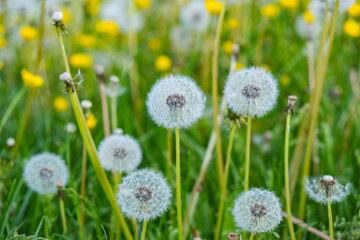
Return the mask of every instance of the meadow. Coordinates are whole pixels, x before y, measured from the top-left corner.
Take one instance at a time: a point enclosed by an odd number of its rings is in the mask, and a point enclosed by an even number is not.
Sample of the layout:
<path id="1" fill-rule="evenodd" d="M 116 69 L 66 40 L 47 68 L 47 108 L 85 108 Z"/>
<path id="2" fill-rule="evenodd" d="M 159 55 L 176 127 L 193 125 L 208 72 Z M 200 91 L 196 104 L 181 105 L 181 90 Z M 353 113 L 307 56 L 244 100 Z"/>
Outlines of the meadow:
<path id="1" fill-rule="evenodd" d="M 359 193 L 360 149 L 360 1 L 351 0 L 62 0 L 0 0 L 0 239 L 142 239 L 230 239 L 360 239 L 360 197 Z"/>

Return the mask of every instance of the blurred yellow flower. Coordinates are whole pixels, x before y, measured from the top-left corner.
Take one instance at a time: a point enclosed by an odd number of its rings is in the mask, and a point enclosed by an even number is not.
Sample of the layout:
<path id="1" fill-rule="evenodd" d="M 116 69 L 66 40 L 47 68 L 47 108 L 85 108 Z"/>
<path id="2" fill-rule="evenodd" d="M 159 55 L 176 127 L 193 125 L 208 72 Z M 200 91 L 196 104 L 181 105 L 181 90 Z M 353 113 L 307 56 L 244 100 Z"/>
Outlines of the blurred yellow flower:
<path id="1" fill-rule="evenodd" d="M 289 84 L 291 79 L 290 79 L 289 75 L 284 74 L 284 76 L 283 74 L 280 78 L 280 83 L 283 85 L 288 85 Z"/>
<path id="2" fill-rule="evenodd" d="M 4 25 L 2 24 L 0 24 L 0 34 L 4 33 L 5 29 Z"/>
<path id="3" fill-rule="evenodd" d="M 238 27 L 239 25 L 239 21 L 235 18 L 229 18 L 226 22 L 226 26 L 230 29 L 234 29 Z"/>
<path id="4" fill-rule="evenodd" d="M 79 44 L 81 46 L 85 48 L 93 48 L 95 46 L 96 40 L 94 36 L 89 34 L 80 34 L 76 36 L 75 39 L 78 45 Z"/>
<path id="5" fill-rule="evenodd" d="M 297 8 L 299 4 L 299 0 L 280 0 L 280 4 L 285 8 L 290 9 L 295 9 Z"/>
<path id="6" fill-rule="evenodd" d="M 77 53 L 72 55 L 71 54 L 69 61 L 72 66 L 76 68 L 87 68 L 91 66 L 92 64 L 92 59 L 88 54 L 84 53 Z"/>
<path id="7" fill-rule="evenodd" d="M 205 0 L 205 5 L 207 9 L 210 14 L 216 15 L 220 14 L 221 11 L 223 6 L 221 2 L 214 0 Z"/>
<path id="8" fill-rule="evenodd" d="M 156 70 L 161 71 L 166 71 L 170 69 L 172 65 L 172 61 L 171 60 L 168 56 L 164 55 L 161 55 L 157 57 L 155 61 L 155 66 Z"/>
<path id="9" fill-rule="evenodd" d="M 360 4 L 359 2 L 355 2 L 348 10 L 348 13 L 353 17 L 359 17 L 360 15 Z"/>
<path id="10" fill-rule="evenodd" d="M 96 22 L 95 27 L 96 32 L 100 34 L 107 34 L 113 36 L 115 36 L 119 34 L 120 33 L 119 29 L 117 25 L 114 21 L 101 21 L 101 20 Z"/>
<path id="11" fill-rule="evenodd" d="M 240 70 L 240 69 L 244 68 L 244 64 L 240 62 L 237 62 L 235 66 L 235 70 Z"/>
<path id="12" fill-rule="evenodd" d="M 139 8 L 145 9 L 150 7 L 151 3 L 151 0 L 134 0 L 135 5 Z"/>
<path id="13" fill-rule="evenodd" d="M 19 35 L 26 41 L 31 41 L 37 38 L 38 34 L 38 30 L 37 29 L 30 26 L 26 26 L 22 27 L 19 31 Z"/>
<path id="14" fill-rule="evenodd" d="M 69 10 L 66 8 L 64 8 L 62 9 L 63 17 L 62 21 L 65 23 L 69 23 L 71 19 L 71 16 Z"/>
<path id="15" fill-rule="evenodd" d="M 265 64 L 260 64 L 259 67 L 261 67 L 267 70 L 267 71 L 271 71 L 271 69 L 269 65 Z"/>
<path id="16" fill-rule="evenodd" d="M 224 52 L 228 54 L 232 54 L 234 42 L 229 40 L 227 41 L 226 41 L 222 44 L 222 48 Z"/>
<path id="17" fill-rule="evenodd" d="M 4 65 L 3 61 L 1 59 L 0 61 L 0 70 L 2 70 Z"/>
<path id="18" fill-rule="evenodd" d="M 100 0 L 84 0 L 85 4 L 86 2 L 85 6 L 86 12 L 90 14 L 91 15 L 97 15 L 99 11 L 100 7 Z"/>
<path id="19" fill-rule="evenodd" d="M 3 48 L 6 44 L 6 39 L 4 37 L 0 37 L 0 48 Z"/>
<path id="20" fill-rule="evenodd" d="M 348 19 L 344 24 L 343 26 L 344 32 L 348 35 L 352 37 L 359 37 L 360 35 L 360 23 L 353 19 Z"/>
<path id="21" fill-rule="evenodd" d="M 36 88 L 42 86 L 44 83 L 44 81 L 42 77 L 38 75 L 36 75 L 30 72 L 25 69 L 22 69 L 21 71 L 21 75 L 25 84 L 30 87 L 32 88 Z"/>
<path id="22" fill-rule="evenodd" d="M 268 4 L 266 5 L 262 7 L 261 7 L 260 11 L 262 15 L 268 18 L 273 18 L 278 16 L 280 11 L 279 7 L 275 4 Z"/>
<path id="23" fill-rule="evenodd" d="M 306 22 L 310 24 L 314 22 L 315 21 L 315 17 L 314 16 L 310 11 L 306 11 L 305 13 L 304 11 L 303 17 Z"/>
<path id="24" fill-rule="evenodd" d="M 151 51 L 156 51 L 160 49 L 161 45 L 161 40 L 158 38 L 153 38 L 148 41 L 148 46 Z"/>
<path id="25" fill-rule="evenodd" d="M 53 103 L 55 110 L 59 112 L 63 112 L 63 111 L 67 110 L 68 106 L 68 104 L 67 100 L 63 97 L 59 97 L 55 98 Z"/>
<path id="26" fill-rule="evenodd" d="M 87 121 L 87 125 L 89 129 L 94 129 L 96 126 L 98 121 L 97 118 L 96 119 L 93 113 L 90 113 L 88 118 Z"/>

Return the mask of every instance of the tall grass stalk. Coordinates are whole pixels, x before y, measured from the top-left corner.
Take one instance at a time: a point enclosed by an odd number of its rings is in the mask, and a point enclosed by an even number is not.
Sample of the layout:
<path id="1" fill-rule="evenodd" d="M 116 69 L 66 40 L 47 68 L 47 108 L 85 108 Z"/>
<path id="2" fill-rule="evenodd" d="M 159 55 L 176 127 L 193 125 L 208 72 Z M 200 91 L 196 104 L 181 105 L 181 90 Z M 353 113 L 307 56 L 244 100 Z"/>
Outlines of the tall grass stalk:
<path id="1" fill-rule="evenodd" d="M 58 195 L 59 199 L 59 203 L 61 218 L 63 230 L 63 234 L 66 234 L 67 230 L 67 223 L 65 211 L 64 200 L 63 192 L 60 190 L 59 189 Z"/>
<path id="2" fill-rule="evenodd" d="M 245 174 L 244 187 L 244 191 L 247 191 L 249 188 L 249 182 L 250 164 L 250 156 L 251 138 L 251 122 L 252 118 L 250 114 L 249 113 L 247 120 L 247 127 L 246 140 L 246 144 L 245 163 Z"/>
<path id="3" fill-rule="evenodd" d="M 176 141 L 176 190 L 177 210 L 177 214 L 178 228 L 178 232 L 179 240 L 183 240 L 183 236 L 182 219 L 181 197 L 181 178 L 180 173 L 181 175 L 180 166 L 180 137 L 179 128 L 177 128 L 175 129 Z"/>
<path id="4" fill-rule="evenodd" d="M 231 157 L 232 150 L 235 133 L 237 127 L 236 123 L 233 123 L 232 129 L 230 134 L 227 152 L 225 164 L 224 175 L 224 188 L 222 188 L 220 201 L 218 214 L 216 226 L 215 236 L 215 240 L 217 240 L 221 238 L 221 233 L 224 211 L 224 205 L 226 196 L 227 184 L 228 180 L 229 172 Z"/>
<path id="5" fill-rule="evenodd" d="M 132 240 L 133 238 L 127 226 L 124 218 L 116 201 L 114 193 L 105 173 L 104 169 L 102 167 L 97 154 L 97 150 L 94 142 L 90 132 L 86 124 L 85 118 L 82 110 L 80 104 L 76 89 L 74 91 L 70 88 L 68 93 L 70 97 L 75 115 L 81 135 L 87 150 L 90 159 L 99 181 L 110 203 L 112 209 L 120 223 L 123 229 L 125 236 L 127 240 Z M 70 73 L 70 69 L 67 58 L 65 48 L 62 37 L 62 30 L 57 26 L 57 31 L 60 43 L 61 50 L 66 72 Z M 71 84 L 73 85 L 72 79 Z"/>

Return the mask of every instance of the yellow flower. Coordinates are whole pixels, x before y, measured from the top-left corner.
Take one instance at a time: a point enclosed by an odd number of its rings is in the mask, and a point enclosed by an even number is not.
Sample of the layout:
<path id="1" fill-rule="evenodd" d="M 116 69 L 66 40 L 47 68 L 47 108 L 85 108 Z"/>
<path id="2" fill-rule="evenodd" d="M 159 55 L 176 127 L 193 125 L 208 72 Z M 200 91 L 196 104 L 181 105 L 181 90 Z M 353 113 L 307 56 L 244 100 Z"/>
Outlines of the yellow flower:
<path id="1" fill-rule="evenodd" d="M 348 13 L 353 17 L 359 17 L 360 15 L 360 4 L 359 2 L 355 2 L 348 10 Z"/>
<path id="2" fill-rule="evenodd" d="M 80 34 L 76 36 L 75 39 L 77 43 L 78 44 L 83 47 L 86 48 L 92 48 L 94 47 L 96 42 L 95 37 L 89 34 Z"/>
<path id="3" fill-rule="evenodd" d="M 87 12 L 91 15 L 97 15 L 97 12 L 98 14 L 100 8 L 99 3 L 100 5 L 100 0 L 85 0 L 87 1 L 83 1 L 86 3 L 85 8 Z"/>
<path id="4" fill-rule="evenodd" d="M 299 0 L 280 0 L 280 4 L 285 8 L 290 9 L 295 9 L 297 8 L 299 4 Z"/>
<path id="5" fill-rule="evenodd" d="M 306 11 L 305 13 L 304 11 L 303 17 L 306 22 L 310 24 L 314 22 L 315 21 L 315 17 L 314 16 L 310 11 Z"/>
<path id="6" fill-rule="evenodd" d="M 93 113 L 90 113 L 88 118 L 87 121 L 87 125 L 89 129 L 94 129 L 97 124 L 98 121 L 95 117 Z"/>
<path id="7" fill-rule="evenodd" d="M 135 5 L 139 8 L 145 9 L 150 7 L 151 3 L 151 0 L 134 0 Z"/>
<path id="8" fill-rule="evenodd" d="M 235 66 L 235 70 L 240 70 L 240 69 L 244 68 L 244 64 L 240 62 L 237 62 Z"/>
<path id="9" fill-rule="evenodd" d="M 260 64 L 259 67 L 261 67 L 267 70 L 267 71 L 271 71 L 271 69 L 269 65 L 265 64 Z"/>
<path id="10" fill-rule="evenodd" d="M 235 18 L 231 18 L 227 20 L 226 25 L 229 29 L 234 29 L 238 27 L 239 25 L 239 21 Z"/>
<path id="11" fill-rule="evenodd" d="M 4 33 L 5 29 L 4 25 L 2 24 L 0 24 L 0 34 Z"/>
<path id="12" fill-rule="evenodd" d="M 30 87 L 32 88 L 36 88 L 42 86 L 44 83 L 44 81 L 42 77 L 38 75 L 33 74 L 25 69 L 22 69 L 21 71 L 21 75 L 25 84 Z"/>
<path id="13" fill-rule="evenodd" d="M 6 39 L 4 37 L 0 37 L 0 48 L 3 48 L 6 44 Z"/>
<path id="14" fill-rule="evenodd" d="M 161 71 L 166 71 L 170 69 L 172 65 L 172 61 L 171 60 L 168 56 L 164 55 L 161 55 L 157 57 L 155 61 L 155 66 L 156 70 Z"/>
<path id="15" fill-rule="evenodd" d="M 69 10 L 67 8 L 63 8 L 65 9 L 62 9 L 63 17 L 62 21 L 65 23 L 69 23 L 71 19 L 71 16 Z"/>
<path id="16" fill-rule="evenodd" d="M 0 70 L 2 70 L 4 65 L 3 61 L 1 59 L 0 61 Z"/>
<path id="17" fill-rule="evenodd" d="M 289 75 L 284 74 L 284 76 L 283 74 L 280 78 L 280 83 L 283 85 L 288 85 L 289 84 L 291 79 L 290 79 Z"/>
<path id="18" fill-rule="evenodd" d="M 113 36 L 115 36 L 119 34 L 119 29 L 117 25 L 114 21 L 97 21 L 95 25 L 95 29 L 97 33 L 102 34 L 107 34 Z"/>
<path id="19" fill-rule="evenodd" d="M 148 41 L 148 46 L 151 51 L 156 51 L 160 49 L 161 45 L 161 40 L 158 38 L 153 38 Z"/>
<path id="20" fill-rule="evenodd" d="M 224 52 L 228 54 L 232 54 L 234 42 L 229 40 L 227 41 L 226 41 L 222 44 L 222 48 Z"/>
<path id="21" fill-rule="evenodd" d="M 348 19 L 344 24 L 343 26 L 344 32 L 348 35 L 352 37 L 359 37 L 360 35 L 360 25 L 356 20 L 352 19 Z"/>
<path id="22" fill-rule="evenodd" d="M 91 66 L 92 64 L 92 59 L 88 54 L 84 53 L 77 53 L 72 55 L 71 55 L 69 60 L 71 65 L 76 68 L 87 68 Z"/>
<path id="23" fill-rule="evenodd" d="M 68 104 L 67 100 L 63 97 L 59 97 L 55 98 L 53 103 L 55 110 L 59 112 L 63 112 L 63 111 L 67 110 L 68 106 Z"/>
<path id="24" fill-rule="evenodd" d="M 19 35 L 26 41 L 31 41 L 37 38 L 38 34 L 38 33 L 37 29 L 34 28 L 30 26 L 26 26 L 22 27 L 19 31 Z"/>
<path id="25" fill-rule="evenodd" d="M 268 4 L 266 5 L 262 7 L 261 7 L 260 11 L 262 15 L 268 18 L 273 18 L 279 15 L 280 10 L 278 6 L 275 4 Z"/>
<path id="26" fill-rule="evenodd" d="M 205 0 L 205 5 L 207 9 L 210 14 L 216 15 L 220 14 L 221 11 L 223 6 L 222 3 L 215 0 Z"/>

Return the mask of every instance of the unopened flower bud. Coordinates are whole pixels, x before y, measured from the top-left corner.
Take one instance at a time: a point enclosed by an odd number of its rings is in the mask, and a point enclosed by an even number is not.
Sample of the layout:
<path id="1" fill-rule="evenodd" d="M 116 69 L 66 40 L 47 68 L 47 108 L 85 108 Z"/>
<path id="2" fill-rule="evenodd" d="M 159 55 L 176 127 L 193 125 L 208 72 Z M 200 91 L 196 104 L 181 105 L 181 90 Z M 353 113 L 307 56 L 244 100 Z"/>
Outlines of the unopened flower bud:
<path id="1" fill-rule="evenodd" d="M 87 110 L 91 109 L 92 105 L 92 102 L 88 100 L 82 100 L 81 103 L 81 107 L 85 109 L 86 110 Z"/>
<path id="2" fill-rule="evenodd" d="M 61 21 L 63 18 L 63 13 L 61 12 L 54 12 L 52 16 L 52 20 L 55 21 Z"/>
<path id="3" fill-rule="evenodd" d="M 230 233 L 227 237 L 228 240 L 239 240 L 239 238 L 237 234 L 235 233 Z"/>
<path id="4" fill-rule="evenodd" d="M 295 95 L 292 95 L 288 96 L 288 106 L 292 108 L 295 104 L 297 100 L 297 97 Z"/>

